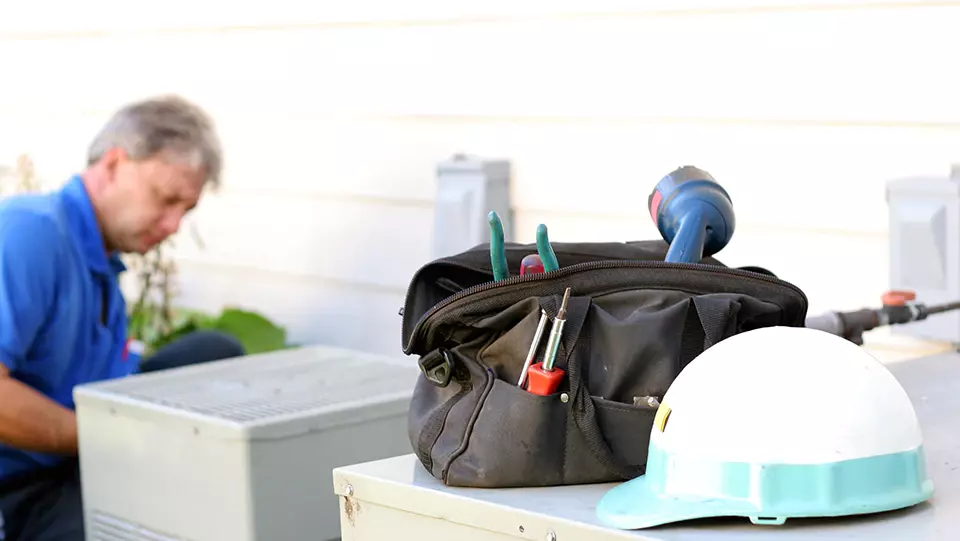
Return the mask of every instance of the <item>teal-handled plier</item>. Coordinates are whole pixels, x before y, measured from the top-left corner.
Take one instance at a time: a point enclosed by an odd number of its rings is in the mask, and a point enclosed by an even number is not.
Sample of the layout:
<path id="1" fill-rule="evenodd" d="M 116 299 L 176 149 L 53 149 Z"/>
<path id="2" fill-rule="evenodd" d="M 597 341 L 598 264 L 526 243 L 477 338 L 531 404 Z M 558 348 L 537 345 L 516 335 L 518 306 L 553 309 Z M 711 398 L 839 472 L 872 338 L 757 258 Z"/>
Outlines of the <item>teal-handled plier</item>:
<path id="1" fill-rule="evenodd" d="M 509 272 L 504 243 L 504 233 L 502 223 L 498 214 L 494 211 L 490 211 L 488 215 L 488 223 L 491 231 L 490 250 L 491 263 L 495 282 L 509 278 Z"/>
<path id="2" fill-rule="evenodd" d="M 545 273 L 559 269 L 559 264 L 556 256 L 549 241 L 547 227 L 543 224 L 539 224 L 537 229 L 536 236 L 537 252 L 541 259 Z"/>
<path id="3" fill-rule="evenodd" d="M 504 243 L 504 233 L 501 219 L 495 211 L 490 211 L 488 215 L 488 222 L 491 234 L 490 247 L 491 264 L 495 281 L 501 281 L 510 277 Z M 544 268 L 544 273 L 559 269 L 559 263 L 549 240 L 547 228 L 544 224 L 539 224 L 537 229 L 536 236 L 537 251 Z"/>

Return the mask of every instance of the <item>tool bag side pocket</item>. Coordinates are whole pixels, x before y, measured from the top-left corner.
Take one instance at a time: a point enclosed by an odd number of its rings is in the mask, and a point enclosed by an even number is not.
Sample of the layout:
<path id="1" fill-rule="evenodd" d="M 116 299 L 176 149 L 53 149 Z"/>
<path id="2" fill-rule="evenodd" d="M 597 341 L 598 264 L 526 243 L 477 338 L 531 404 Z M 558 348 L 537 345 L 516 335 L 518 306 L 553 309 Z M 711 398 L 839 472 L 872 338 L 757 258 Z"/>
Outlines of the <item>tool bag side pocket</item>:
<path id="1" fill-rule="evenodd" d="M 591 460 L 584 463 L 577 459 L 583 455 L 578 432 L 571 422 L 569 388 L 565 382 L 555 393 L 541 397 L 517 386 L 519 371 L 527 352 L 543 306 L 555 314 L 557 308 L 541 301 L 533 304 L 530 299 L 512 306 L 506 313 L 520 308 L 528 313 L 525 317 L 477 353 L 478 362 L 493 376 L 491 390 L 478 405 L 477 417 L 468 434 L 461 452 L 454 456 L 442 479 L 447 485 L 489 488 L 503 487 L 544 486 L 571 484 L 571 465 L 578 475 L 591 478 L 605 475 L 602 467 Z M 567 321 L 558 354 L 558 368 L 566 364 L 565 358 L 575 345 L 589 305 L 589 298 L 571 298 Z M 499 313 L 485 321 L 475 323 L 479 326 L 510 324 Z M 538 349 L 538 360 L 542 358 L 546 342 L 545 338 Z"/>
<path id="2" fill-rule="evenodd" d="M 422 464 L 433 476 L 443 480 L 450 462 L 462 449 L 472 423 L 471 418 L 475 416 L 493 378 L 477 363 L 463 352 L 474 349 L 476 345 L 468 343 L 448 349 L 441 347 L 421 357 L 421 365 L 440 363 L 450 376 L 441 384 L 426 377 L 417 378 L 408 413 L 408 435 L 414 451 Z"/>

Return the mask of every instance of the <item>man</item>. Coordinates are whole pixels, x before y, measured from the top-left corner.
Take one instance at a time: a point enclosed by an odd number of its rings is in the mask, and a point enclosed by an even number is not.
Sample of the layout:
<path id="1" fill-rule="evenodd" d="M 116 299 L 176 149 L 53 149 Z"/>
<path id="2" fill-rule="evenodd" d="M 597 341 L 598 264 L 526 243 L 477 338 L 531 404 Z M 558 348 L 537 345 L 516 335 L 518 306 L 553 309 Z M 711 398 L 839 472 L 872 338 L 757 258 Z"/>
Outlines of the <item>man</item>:
<path id="1" fill-rule="evenodd" d="M 198 204 L 205 185 L 219 183 L 222 153 L 211 121 L 202 110 L 181 98 L 167 97 L 131 104 L 118 111 L 96 135 L 88 151 L 88 167 L 54 193 L 18 195 L 0 201 L 0 520 L 0 540 L 51 541 L 84 539 L 77 454 L 77 428 L 72 391 L 77 384 L 126 376 L 153 365 L 163 368 L 244 354 L 238 342 L 216 334 L 195 335 L 160 351 L 141 368 L 126 360 L 126 306 L 118 285 L 118 274 L 124 270 L 119 253 L 145 253 L 178 230 L 182 218 Z"/>

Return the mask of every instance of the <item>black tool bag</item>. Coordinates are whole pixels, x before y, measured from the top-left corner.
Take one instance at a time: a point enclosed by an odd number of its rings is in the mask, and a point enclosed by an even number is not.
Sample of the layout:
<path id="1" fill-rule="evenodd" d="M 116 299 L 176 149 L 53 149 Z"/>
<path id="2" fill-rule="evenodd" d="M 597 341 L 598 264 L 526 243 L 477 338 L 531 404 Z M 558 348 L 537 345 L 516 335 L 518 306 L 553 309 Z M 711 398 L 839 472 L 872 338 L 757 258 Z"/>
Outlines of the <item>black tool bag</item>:
<path id="1" fill-rule="evenodd" d="M 662 240 L 627 243 L 552 243 L 561 268 L 552 272 L 493 281 L 488 244 L 432 262 L 419 269 L 411 281 L 404 306 L 402 335 L 404 353 L 418 355 L 423 376 L 418 379 L 409 411 L 409 435 L 414 450 L 425 468 L 447 485 L 471 487 L 527 487 L 622 481 L 643 474 L 653 419 L 660 400 L 680 371 L 701 352 L 728 336 L 763 326 L 803 326 L 808 303 L 803 291 L 759 267 L 732 269 L 709 257 L 697 264 L 663 263 L 668 246 Z M 566 286 L 572 288 L 556 366 L 567 372 L 556 394 L 537 396 L 517 386 L 542 310 L 555 317 Z M 524 256 L 536 252 L 535 245 L 506 244 L 510 272 L 515 272 Z M 548 322 L 535 362 L 542 361 L 550 326 Z"/>

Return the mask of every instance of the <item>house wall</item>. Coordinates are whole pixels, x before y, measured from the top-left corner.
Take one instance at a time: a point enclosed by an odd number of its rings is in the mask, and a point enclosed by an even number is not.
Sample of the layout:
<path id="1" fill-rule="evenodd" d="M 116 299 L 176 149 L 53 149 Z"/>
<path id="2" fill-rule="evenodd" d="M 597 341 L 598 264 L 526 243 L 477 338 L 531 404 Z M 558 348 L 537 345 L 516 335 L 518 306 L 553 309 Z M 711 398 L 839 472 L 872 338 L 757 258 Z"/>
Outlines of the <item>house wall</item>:
<path id="1" fill-rule="evenodd" d="M 284 0 L 246 5 L 171 1 L 146 18 L 118 1 L 90 0 L 79 4 L 38 1 L 0 10 L 0 164 L 29 151 L 44 179 L 55 186 L 82 165 L 86 145 L 108 114 L 122 103 L 151 94 L 174 91 L 201 103 L 216 117 L 225 147 L 225 186 L 207 197 L 190 220 L 205 242 L 202 250 L 184 234 L 178 241 L 182 304 L 209 309 L 232 303 L 261 310 L 287 327 L 294 342 L 334 344 L 387 353 L 400 352 L 400 308 L 409 278 L 431 255 L 436 163 L 458 152 L 512 160 L 517 241 L 532 242 L 537 223 L 547 223 L 554 240 L 631 240 L 658 237 L 643 207 L 653 183 L 679 165 L 693 164 L 708 170 L 731 192 L 738 213 L 735 239 L 718 257 L 729 265 L 763 265 L 807 291 L 813 312 L 874 305 L 888 284 L 887 218 L 883 186 L 891 178 L 922 174 L 945 175 L 960 154 L 960 80 L 950 78 L 960 2 L 812 2 L 707 0 L 410 1 L 296 2 Z"/>

